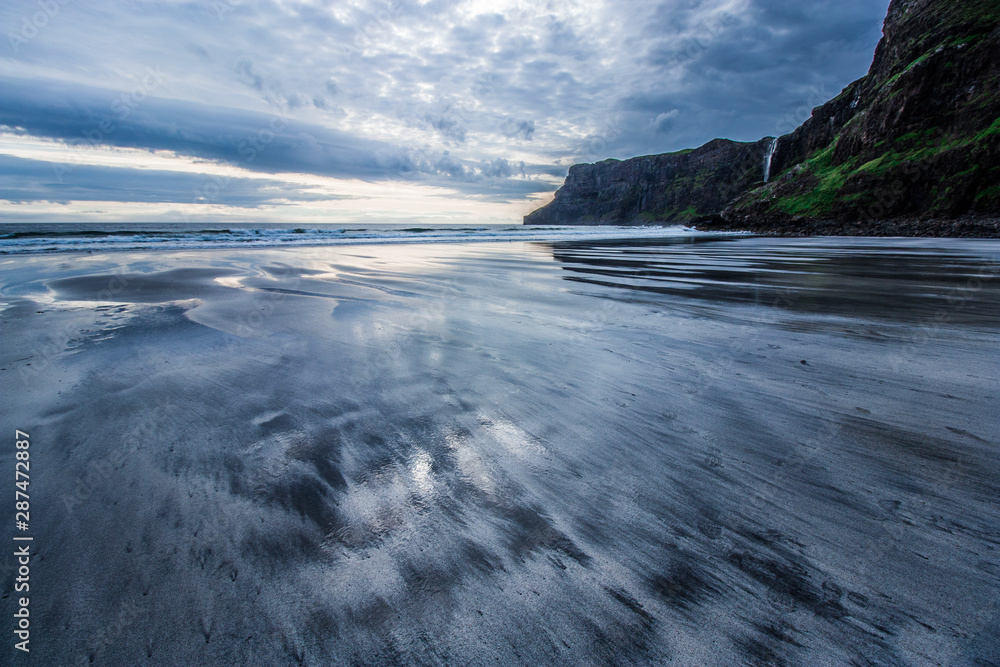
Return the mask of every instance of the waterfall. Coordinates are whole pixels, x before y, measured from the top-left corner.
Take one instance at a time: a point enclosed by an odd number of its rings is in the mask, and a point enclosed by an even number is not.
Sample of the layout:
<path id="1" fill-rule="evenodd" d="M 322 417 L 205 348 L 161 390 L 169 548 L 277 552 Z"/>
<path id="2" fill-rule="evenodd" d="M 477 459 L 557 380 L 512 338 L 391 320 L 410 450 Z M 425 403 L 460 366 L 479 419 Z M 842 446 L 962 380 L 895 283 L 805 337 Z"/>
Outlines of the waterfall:
<path id="1" fill-rule="evenodd" d="M 771 143 L 765 158 L 764 169 L 764 181 L 766 184 L 769 180 L 773 157 L 777 147 L 778 142 L 778 138 L 774 138 Z"/>

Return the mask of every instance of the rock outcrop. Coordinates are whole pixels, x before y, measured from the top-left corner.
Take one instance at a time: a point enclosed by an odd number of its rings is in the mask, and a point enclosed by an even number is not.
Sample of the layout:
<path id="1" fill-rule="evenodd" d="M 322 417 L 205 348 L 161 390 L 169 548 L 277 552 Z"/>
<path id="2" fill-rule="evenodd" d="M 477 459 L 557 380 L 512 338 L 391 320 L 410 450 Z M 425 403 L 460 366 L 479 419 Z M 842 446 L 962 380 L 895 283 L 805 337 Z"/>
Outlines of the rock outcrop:
<path id="1" fill-rule="evenodd" d="M 646 224 L 662 222 L 688 223 L 717 213 L 735 197 L 763 181 L 766 155 L 772 142 L 769 138 L 756 143 L 740 143 L 722 139 L 716 139 L 695 150 L 633 158 L 622 161 L 612 159 L 593 164 L 582 164 L 571 167 L 565 183 L 550 204 L 525 217 L 525 224 L 544 225 Z"/>
<path id="2" fill-rule="evenodd" d="M 734 179 L 724 176 L 722 188 L 709 183 L 710 195 L 702 196 L 692 187 L 676 188 L 676 179 L 616 181 L 612 188 L 587 194 L 586 201 L 601 201 L 601 210 L 614 211 L 651 221 L 700 221 L 699 228 L 730 229 L 795 233 L 905 233 L 935 235 L 957 228 L 974 235 L 995 235 L 1000 211 L 1000 4 L 995 0 L 892 0 L 869 74 L 846 87 L 837 98 L 813 110 L 812 117 L 793 132 L 777 139 L 770 162 L 770 179 Z M 525 218 L 526 225 L 553 219 L 567 225 L 582 209 L 572 172 L 553 203 Z M 616 208 L 614 197 L 637 190 L 659 192 L 653 208 L 632 202 Z M 674 217 L 662 216 L 659 203 L 669 200 Z M 759 151 L 772 145 L 767 139 L 747 146 Z M 638 158 L 650 162 L 670 159 L 672 155 Z M 698 216 L 676 215 L 694 209 Z M 730 192 L 734 196 L 715 207 Z"/>

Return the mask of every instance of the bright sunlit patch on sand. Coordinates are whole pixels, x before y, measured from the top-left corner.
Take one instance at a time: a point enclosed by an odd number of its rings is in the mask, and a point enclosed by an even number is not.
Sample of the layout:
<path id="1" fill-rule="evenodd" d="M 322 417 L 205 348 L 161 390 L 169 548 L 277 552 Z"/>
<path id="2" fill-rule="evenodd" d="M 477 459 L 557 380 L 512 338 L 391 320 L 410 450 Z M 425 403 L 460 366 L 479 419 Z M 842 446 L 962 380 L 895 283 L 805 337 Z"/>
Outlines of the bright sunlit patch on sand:
<path id="1" fill-rule="evenodd" d="M 480 414 L 479 421 L 498 443 L 517 458 L 523 460 L 547 455 L 546 449 L 535 438 L 521 429 L 512 422 L 499 418 L 491 418 Z"/>
<path id="2" fill-rule="evenodd" d="M 218 284 L 226 287 L 238 289 L 243 289 L 244 287 L 245 278 L 238 276 L 219 276 L 213 279 Z"/>
<path id="3" fill-rule="evenodd" d="M 417 489 L 425 496 L 432 494 L 434 490 L 434 481 L 432 471 L 432 460 L 430 456 L 426 451 L 419 450 L 410 465 L 410 475 Z"/>

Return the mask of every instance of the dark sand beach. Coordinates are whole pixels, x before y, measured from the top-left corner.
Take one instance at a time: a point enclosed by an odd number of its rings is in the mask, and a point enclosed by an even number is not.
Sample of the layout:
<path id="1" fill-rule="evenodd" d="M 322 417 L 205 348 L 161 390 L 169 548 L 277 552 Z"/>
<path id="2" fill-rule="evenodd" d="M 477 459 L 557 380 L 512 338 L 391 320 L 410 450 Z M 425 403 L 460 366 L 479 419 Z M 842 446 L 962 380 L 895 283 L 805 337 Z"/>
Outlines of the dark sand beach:
<path id="1" fill-rule="evenodd" d="M 591 665 L 624 664 L 994 665 L 1000 657 L 1000 241 L 807 240 L 740 237 L 617 242 L 513 243 L 41 255 L 0 259 L 0 360 L 5 430 L 31 433 L 31 651 L 18 665 Z M 14 560 L 5 548 L 4 609 L 12 609 Z M 3 664 L 15 654 L 8 617 Z M 12 521 L 7 516 L 1 536 L 11 545 Z"/>

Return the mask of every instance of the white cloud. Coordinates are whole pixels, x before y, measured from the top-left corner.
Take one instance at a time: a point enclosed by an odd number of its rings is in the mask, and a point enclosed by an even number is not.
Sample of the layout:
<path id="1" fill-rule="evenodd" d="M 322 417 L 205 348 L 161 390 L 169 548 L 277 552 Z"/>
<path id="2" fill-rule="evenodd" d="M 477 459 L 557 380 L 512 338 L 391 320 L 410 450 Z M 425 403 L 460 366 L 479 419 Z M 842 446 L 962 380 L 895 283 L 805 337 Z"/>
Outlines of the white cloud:
<path id="1" fill-rule="evenodd" d="M 657 115 L 651 122 L 651 124 L 655 132 L 660 133 L 667 133 L 672 129 L 675 119 L 680 115 L 680 111 L 677 109 L 673 109 L 668 112 L 664 112 Z"/>

